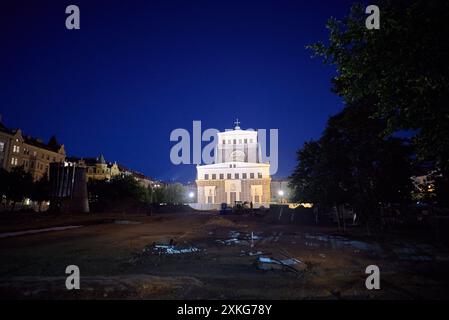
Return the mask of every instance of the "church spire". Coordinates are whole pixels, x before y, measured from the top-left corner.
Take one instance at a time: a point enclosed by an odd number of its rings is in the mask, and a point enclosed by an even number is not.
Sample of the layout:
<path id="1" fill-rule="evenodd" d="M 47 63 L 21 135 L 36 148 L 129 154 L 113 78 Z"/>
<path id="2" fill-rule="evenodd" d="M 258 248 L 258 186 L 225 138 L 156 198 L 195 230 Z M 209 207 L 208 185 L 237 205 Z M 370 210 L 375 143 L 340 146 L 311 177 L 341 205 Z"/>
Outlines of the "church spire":
<path id="1" fill-rule="evenodd" d="M 238 117 L 234 123 L 235 125 L 234 130 L 239 130 L 240 128 L 240 123 L 238 119 Z"/>
<path id="2" fill-rule="evenodd" d="M 100 154 L 99 158 L 98 162 L 99 160 L 99 163 L 104 164 L 106 164 L 105 158 L 104 158 L 103 154 Z"/>

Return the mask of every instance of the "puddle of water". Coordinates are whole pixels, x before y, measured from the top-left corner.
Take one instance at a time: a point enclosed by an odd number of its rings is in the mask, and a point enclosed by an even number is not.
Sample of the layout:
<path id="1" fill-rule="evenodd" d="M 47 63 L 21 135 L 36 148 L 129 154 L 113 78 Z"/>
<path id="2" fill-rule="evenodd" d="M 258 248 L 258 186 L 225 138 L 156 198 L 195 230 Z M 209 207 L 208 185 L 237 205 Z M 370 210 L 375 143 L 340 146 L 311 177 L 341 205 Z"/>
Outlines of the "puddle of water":
<path id="1" fill-rule="evenodd" d="M 345 237 L 339 236 L 335 236 L 319 234 L 312 235 L 310 234 L 304 234 L 305 239 L 310 240 L 305 242 L 306 245 L 312 247 L 320 247 L 321 245 L 315 241 L 322 242 L 331 247 L 332 249 L 351 248 L 358 250 L 378 253 L 382 253 L 382 249 L 379 244 L 375 243 L 369 243 L 361 241 L 355 240 L 351 240 Z"/>
<path id="2" fill-rule="evenodd" d="M 433 251 L 433 247 L 426 245 L 419 245 L 415 246 L 411 245 L 404 245 L 404 244 L 399 247 L 393 249 L 393 250 L 400 260 L 417 261 L 431 261 L 433 260 L 433 256 L 429 253 L 429 251 Z"/>
<path id="3" fill-rule="evenodd" d="M 28 230 L 24 231 L 12 232 L 0 233 L 0 238 L 14 237 L 17 236 L 34 234 L 46 232 L 55 231 L 60 231 L 78 228 L 83 227 L 82 225 L 79 225 L 75 226 L 69 226 L 57 227 L 38 229 Z"/>
<path id="4" fill-rule="evenodd" d="M 121 220 L 115 220 L 114 223 L 117 224 L 132 225 L 141 224 L 141 222 L 137 221 Z"/>
<path id="5" fill-rule="evenodd" d="M 333 249 L 348 248 L 352 248 L 355 250 L 379 254 L 385 257 L 385 253 L 382 247 L 377 243 L 371 243 L 355 240 L 351 240 L 348 238 L 340 236 L 335 236 L 320 234 L 313 235 L 311 234 L 304 234 L 304 239 L 309 240 L 304 243 L 310 247 L 321 247 L 322 245 L 331 247 Z M 432 261 L 445 256 L 445 254 L 440 256 L 435 247 L 427 244 L 412 244 L 401 241 L 391 243 L 389 246 L 399 260 L 418 261 Z"/>

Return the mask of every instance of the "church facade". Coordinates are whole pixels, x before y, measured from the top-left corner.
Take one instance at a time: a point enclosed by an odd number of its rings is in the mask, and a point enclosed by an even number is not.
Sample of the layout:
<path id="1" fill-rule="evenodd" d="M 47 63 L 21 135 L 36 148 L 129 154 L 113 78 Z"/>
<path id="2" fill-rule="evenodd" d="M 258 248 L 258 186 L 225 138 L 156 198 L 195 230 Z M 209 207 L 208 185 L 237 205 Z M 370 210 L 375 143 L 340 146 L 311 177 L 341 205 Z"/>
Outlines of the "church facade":
<path id="1" fill-rule="evenodd" d="M 217 133 L 217 145 L 215 149 L 215 161 L 213 164 L 197 166 L 197 177 L 196 181 L 197 189 L 197 199 L 199 204 L 218 204 L 225 203 L 233 205 L 238 201 L 253 203 L 254 207 L 258 207 L 269 203 L 271 198 L 270 191 L 270 163 L 262 163 L 260 145 L 258 141 L 257 131 L 251 130 L 243 130 L 239 127 L 239 123 L 237 120 L 234 130 Z"/>

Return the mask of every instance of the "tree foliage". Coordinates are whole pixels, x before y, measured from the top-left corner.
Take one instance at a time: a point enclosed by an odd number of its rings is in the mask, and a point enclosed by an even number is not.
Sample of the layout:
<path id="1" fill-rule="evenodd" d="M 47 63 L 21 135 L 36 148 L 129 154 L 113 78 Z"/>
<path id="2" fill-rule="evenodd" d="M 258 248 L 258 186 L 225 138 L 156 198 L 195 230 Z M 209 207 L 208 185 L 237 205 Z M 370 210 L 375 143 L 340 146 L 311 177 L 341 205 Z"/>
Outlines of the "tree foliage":
<path id="1" fill-rule="evenodd" d="M 403 203 L 409 200 L 412 185 L 410 178 L 412 171 L 411 148 L 404 140 L 393 137 L 383 137 L 382 133 L 385 127 L 382 121 L 369 117 L 371 110 L 370 103 L 348 106 L 340 113 L 330 118 L 323 134 L 319 140 L 305 143 L 304 147 L 298 151 L 298 164 L 290 179 L 290 184 L 293 191 L 295 200 L 303 202 L 311 202 L 325 207 L 338 206 L 349 204 L 356 210 L 364 222 L 374 221 L 378 218 L 379 208 L 394 203 Z"/>
<path id="2" fill-rule="evenodd" d="M 105 208 L 108 208 L 110 204 L 119 201 L 131 201 L 137 203 L 149 203 L 149 197 L 148 190 L 144 187 L 131 175 L 119 175 L 121 176 L 116 176 L 109 180 L 89 180 L 88 187 L 89 199 L 93 206 L 100 211 Z"/>
<path id="3" fill-rule="evenodd" d="M 178 183 L 162 185 L 158 187 L 149 187 L 151 202 L 154 203 L 181 204 L 186 202 L 186 198 L 187 190 L 182 184 Z"/>
<path id="4" fill-rule="evenodd" d="M 38 180 L 34 182 L 32 187 L 31 194 L 31 199 L 38 202 L 39 204 L 39 211 L 41 210 L 41 206 L 42 202 L 51 200 L 50 199 L 50 184 L 49 179 L 47 174 L 43 176 Z"/>
<path id="5" fill-rule="evenodd" d="M 14 210 L 16 202 L 21 202 L 26 198 L 30 198 L 32 194 L 33 186 L 33 179 L 31 175 L 24 170 L 22 166 L 12 167 L 10 173 L 2 169 L 0 173 L 0 191 L 6 198 L 8 202 L 9 200 L 12 204 L 11 210 Z"/>
<path id="6" fill-rule="evenodd" d="M 433 161 L 446 179 L 449 175 L 449 44 L 447 40 L 449 32 L 449 2 L 436 0 L 381 0 L 371 3 L 378 5 L 381 13 L 379 30 L 368 30 L 365 26 L 365 7 L 359 4 L 353 6 L 348 16 L 341 20 L 332 18 L 328 21 L 329 43 L 317 43 L 311 46 L 315 54 L 324 58 L 324 62 L 336 66 L 337 74 L 332 80 L 332 88 L 348 105 L 375 96 L 374 107 L 371 115 L 386 121 L 385 133 L 390 134 L 398 130 L 410 130 L 415 133 L 414 140 L 420 159 Z"/>

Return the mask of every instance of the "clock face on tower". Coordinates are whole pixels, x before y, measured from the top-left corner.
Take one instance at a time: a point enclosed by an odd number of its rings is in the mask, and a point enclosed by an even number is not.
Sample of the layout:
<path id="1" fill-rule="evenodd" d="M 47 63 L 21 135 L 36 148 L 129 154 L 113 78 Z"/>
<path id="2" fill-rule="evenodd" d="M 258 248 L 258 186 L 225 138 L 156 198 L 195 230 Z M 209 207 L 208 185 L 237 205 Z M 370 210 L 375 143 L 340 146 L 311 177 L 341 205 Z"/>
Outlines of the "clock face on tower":
<path id="1" fill-rule="evenodd" d="M 239 150 L 236 150 L 232 152 L 230 156 L 231 160 L 231 161 L 240 162 L 245 162 L 245 153 L 243 151 Z"/>

